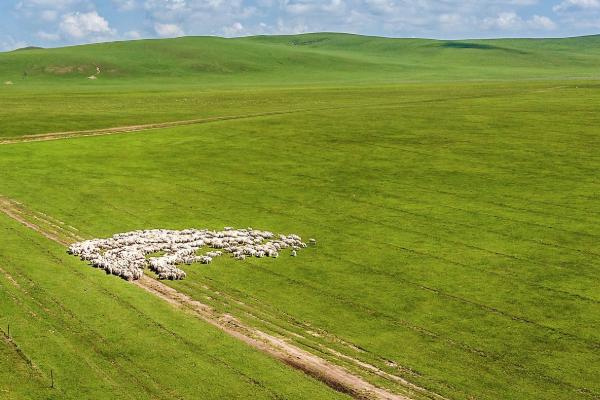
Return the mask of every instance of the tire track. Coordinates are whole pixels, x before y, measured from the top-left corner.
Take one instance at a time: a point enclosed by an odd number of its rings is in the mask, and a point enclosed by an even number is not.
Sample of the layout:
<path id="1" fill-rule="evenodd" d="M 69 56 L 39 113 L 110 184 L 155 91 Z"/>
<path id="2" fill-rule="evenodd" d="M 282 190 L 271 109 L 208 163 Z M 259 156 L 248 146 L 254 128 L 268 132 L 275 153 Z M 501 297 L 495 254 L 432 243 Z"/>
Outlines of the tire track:
<path id="1" fill-rule="evenodd" d="M 310 287 L 314 291 L 326 293 L 331 297 L 351 307 L 363 310 L 370 315 L 378 315 L 388 320 L 398 327 L 409 329 L 429 337 L 441 339 L 452 346 L 488 359 L 502 359 L 502 356 L 487 353 L 479 349 L 420 327 L 367 307 L 363 304 L 351 302 L 330 292 L 324 287 Z M 468 304 L 479 309 L 496 314 L 511 320 L 529 324 L 537 324 L 526 319 L 495 308 L 453 295 L 446 296 L 445 292 L 436 288 L 432 288 L 407 280 L 402 280 L 406 283 L 450 300 Z M 220 195 L 204 191 L 199 188 L 173 183 L 177 190 L 183 189 L 195 192 L 199 192 L 216 198 L 220 201 L 229 200 L 241 205 L 255 207 L 271 214 L 282 214 L 278 211 L 270 209 L 257 204 L 251 204 L 238 199 L 234 199 L 225 195 Z M 424 252 L 390 243 L 387 243 L 391 246 L 403 251 L 448 262 L 452 264 L 466 268 L 476 269 L 469 265 L 456 262 Z M 584 391 L 588 390 L 555 379 L 538 371 L 527 372 L 528 375 L 537 375 L 545 381 L 568 387 L 575 391 Z M 252 263 L 255 269 L 280 277 L 295 285 L 309 287 L 306 282 L 296 280 L 269 270 L 256 263 Z M 311 221 L 312 224 L 322 226 L 335 231 L 339 234 L 359 238 L 358 236 L 335 230 L 333 227 L 325 225 L 320 221 Z M 582 339 L 561 334 L 561 338 L 580 340 Z M 523 366 L 510 363 L 512 367 L 519 370 L 524 370 Z M 595 342 L 585 344 L 596 348 L 599 345 Z M 544 290 L 560 291 L 541 286 Z M 364 269 L 368 268 L 363 264 L 357 264 Z M 294 217 L 290 217 L 295 220 L 304 221 Z M 501 274 L 493 273 L 493 275 L 504 276 Z M 352 264 L 356 262 L 345 260 Z M 552 332 L 557 328 L 550 328 Z"/>
<path id="2" fill-rule="evenodd" d="M 336 390 L 348 394 L 358 399 L 411 400 L 407 396 L 394 393 L 372 384 L 360 376 L 353 374 L 343 367 L 332 363 L 327 360 L 291 344 L 286 338 L 277 337 L 245 324 L 231 315 L 218 312 L 213 308 L 194 299 L 148 276 L 145 276 L 134 284 L 178 308 L 191 312 L 199 318 L 251 346 L 321 381 Z M 65 230 L 58 232 L 47 229 L 31 221 L 23 211 L 15 210 L 17 203 L 4 197 L 0 197 L 0 211 L 25 226 L 36 231 L 51 240 L 62 245 L 66 246 L 73 242 L 75 238 L 71 236 L 71 232 Z M 440 400 L 447 400 L 442 396 L 431 392 L 394 375 L 394 380 L 402 385 L 406 391 L 433 399 Z M 386 373 L 365 362 L 363 366 L 368 372 L 380 371 L 385 377 Z M 57 224 L 53 227 L 60 228 Z M 376 376 L 382 376 L 377 372 Z"/>
<path id="3" fill-rule="evenodd" d="M 524 95 L 532 92 L 531 89 L 507 93 L 503 92 L 497 93 L 489 93 L 476 96 L 463 96 L 443 98 L 434 98 L 412 101 L 388 103 L 368 104 L 349 106 L 339 106 L 276 111 L 225 116 L 211 117 L 174 121 L 104 128 L 35 134 L 25 135 L 0 139 L 0 145 L 56 140 L 83 137 L 110 135 L 182 126 L 193 125 L 215 122 L 291 114 L 333 110 L 354 109 L 358 108 L 360 109 L 378 107 L 390 107 L 397 108 L 408 107 L 413 105 L 433 103 L 441 103 L 449 101 L 474 100 L 479 99 Z"/>

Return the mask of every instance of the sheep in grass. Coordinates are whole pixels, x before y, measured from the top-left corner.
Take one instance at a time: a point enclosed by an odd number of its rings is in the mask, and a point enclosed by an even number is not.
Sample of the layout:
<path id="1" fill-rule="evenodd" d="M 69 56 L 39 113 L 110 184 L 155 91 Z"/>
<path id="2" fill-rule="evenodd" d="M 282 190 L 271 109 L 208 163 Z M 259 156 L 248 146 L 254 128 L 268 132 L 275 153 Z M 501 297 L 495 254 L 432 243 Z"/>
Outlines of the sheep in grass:
<path id="1" fill-rule="evenodd" d="M 276 235 L 271 232 L 256 230 L 252 228 L 238 229 L 227 227 L 222 231 L 188 229 L 180 231 L 160 229 L 135 231 L 117 234 L 107 239 L 94 239 L 70 245 L 68 252 L 90 263 L 93 267 L 103 269 L 108 274 L 116 275 L 128 280 L 140 279 L 146 266 L 156 272 L 160 279 L 182 279 L 186 277 L 186 273 L 175 266 L 181 264 L 191 264 L 197 262 L 208 264 L 224 253 L 232 254 L 235 259 L 242 260 L 249 256 L 261 258 L 266 256 L 277 258 L 280 250 L 291 247 L 295 257 L 298 250 L 307 246 L 298 235 Z M 211 251 L 201 257 L 194 254 L 204 246 L 222 250 Z M 149 254 L 162 253 L 162 256 L 146 258 Z"/>
<path id="2" fill-rule="evenodd" d="M 203 264 L 210 264 L 212 261 L 212 257 L 208 256 L 200 256 L 199 258 L 199 262 Z"/>

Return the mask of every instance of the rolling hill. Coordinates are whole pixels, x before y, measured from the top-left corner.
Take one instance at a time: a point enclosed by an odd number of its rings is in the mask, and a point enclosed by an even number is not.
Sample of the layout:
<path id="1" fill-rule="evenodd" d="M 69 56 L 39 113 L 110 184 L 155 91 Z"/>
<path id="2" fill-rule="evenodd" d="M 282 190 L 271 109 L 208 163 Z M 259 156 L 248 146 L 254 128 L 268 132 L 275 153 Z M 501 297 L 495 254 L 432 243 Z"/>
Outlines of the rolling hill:
<path id="1" fill-rule="evenodd" d="M 262 36 L 228 39 L 216 37 L 187 37 L 172 39 L 128 41 L 87 45 L 52 49 L 26 49 L 0 54 L 0 79 L 32 82 L 79 80 L 97 73 L 96 66 L 102 68 L 98 77 L 111 82 L 149 80 L 164 82 L 183 81 L 187 83 L 240 84 L 351 82 L 398 82 L 416 80 L 451 80 L 559 78 L 572 77 L 586 78 L 599 76 L 600 50 L 600 36 L 593 36 L 562 39 L 513 39 L 446 41 L 419 39 L 398 39 L 331 33 L 315 33 L 289 36 Z"/>

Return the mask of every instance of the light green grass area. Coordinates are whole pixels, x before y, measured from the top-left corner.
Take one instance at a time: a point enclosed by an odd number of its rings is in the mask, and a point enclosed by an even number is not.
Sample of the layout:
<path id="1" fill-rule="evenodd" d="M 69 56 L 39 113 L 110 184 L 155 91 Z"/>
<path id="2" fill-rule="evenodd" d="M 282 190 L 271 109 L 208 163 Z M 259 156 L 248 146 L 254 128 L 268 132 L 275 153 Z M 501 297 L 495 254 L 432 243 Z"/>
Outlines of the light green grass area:
<path id="1" fill-rule="evenodd" d="M 218 117 L 239 118 L 182 127 L 100 137 L 0 145 L 0 193 L 74 226 L 88 237 L 103 237 L 132 229 L 252 227 L 316 238 L 319 245 L 301 251 L 298 257 L 237 261 L 223 256 L 210 265 L 184 266 L 189 278 L 168 285 L 263 329 L 284 328 L 305 336 L 307 329 L 322 333 L 304 348 L 319 352 L 314 343 L 345 351 L 353 345 L 353 356 L 451 399 L 595 399 L 600 397 L 600 245 L 600 136 L 600 81 L 600 37 L 450 41 L 391 39 L 322 33 L 308 35 L 228 39 L 203 37 L 114 43 L 0 53 L 0 137 Z M 12 341 L 0 339 L 0 399 L 137 398 L 336 398 L 337 392 L 254 351 L 132 285 L 86 266 L 56 244 L 0 215 L 0 336 L 10 324 Z M 233 305 L 240 301 L 265 319 L 254 321 Z M 49 389 L 49 370 L 55 371 L 56 388 Z M 220 303 L 214 293 L 236 300 Z M 88 80 L 100 65 L 98 80 Z M 388 381 L 375 382 L 396 390 Z"/>
<path id="2" fill-rule="evenodd" d="M 382 87 L 330 88 L 309 87 L 295 88 L 245 88 L 238 90 L 208 90 L 198 87 L 193 89 L 168 85 L 162 91 L 158 89 L 142 91 L 136 84 L 119 89 L 105 88 L 99 91 L 87 92 L 70 86 L 60 91 L 50 91 L 37 87 L 34 92 L 17 91 L 0 98 L 0 116 L 2 123 L 0 130 L 0 138 L 52 132 L 59 132 L 77 130 L 218 117 L 235 117 L 268 112 L 288 112 L 295 113 L 304 111 L 336 108 L 359 109 L 364 106 L 375 107 L 382 105 L 413 103 L 434 100 L 441 88 L 456 90 L 459 96 L 461 91 L 454 85 L 431 86 L 415 85 L 386 87 L 386 96 L 382 99 L 379 92 Z"/>
<path id="3" fill-rule="evenodd" d="M 440 93 L 453 92 L 449 86 L 457 82 L 491 80 L 513 81 L 517 80 L 600 79 L 600 36 L 565 39 L 524 39 L 453 41 L 440 41 L 417 39 L 393 39 L 340 34 L 320 33 L 304 35 L 238 38 L 191 37 L 175 39 L 109 43 L 53 49 L 22 50 L 0 54 L 0 136 L 8 136 L 179 120 L 262 111 L 322 107 L 332 103 L 358 106 L 377 103 L 380 87 L 398 86 L 398 95 L 414 100 L 419 98 L 422 87 L 406 85 L 411 82 L 438 82 Z M 350 86 L 368 90 L 340 92 L 339 88 Z M 102 70 L 95 81 L 86 78 L 96 72 L 97 65 Z M 14 85 L 3 85 L 10 80 Z"/>
<path id="4" fill-rule="evenodd" d="M 247 226 L 317 238 L 318 245 L 302 251 L 297 258 L 236 261 L 223 256 L 209 266 L 187 266 L 188 279 L 168 284 L 204 301 L 203 284 L 255 306 L 326 331 L 363 349 L 367 361 L 391 360 L 403 369 L 387 369 L 451 399 L 592 399 L 600 396 L 599 271 L 600 204 L 598 114 L 600 86 L 596 81 L 555 81 L 549 82 L 427 83 L 343 89 L 299 89 L 288 96 L 277 90 L 252 93 L 269 109 L 316 102 L 323 109 L 119 135 L 0 146 L 0 193 L 75 226 L 88 236 L 105 236 L 131 229 Z M 138 314 L 150 315 L 185 339 L 171 339 L 160 353 L 172 360 L 195 360 L 202 374 L 181 367 L 181 379 L 192 383 L 199 375 L 207 379 L 194 384 L 203 388 L 214 374 L 208 354 L 234 366 L 247 350 L 184 316 L 179 315 L 124 282 L 66 258 L 57 247 L 4 221 L 9 231 L 0 246 L 1 265 L 11 266 L 25 281 L 38 286 L 54 299 L 48 305 L 67 304 L 85 338 L 96 336 L 90 330 L 102 332 L 102 358 L 86 345 L 87 358 L 104 366 L 112 357 L 148 372 L 164 358 L 145 360 L 144 348 L 156 346 L 165 334 L 160 327 L 146 325 L 145 336 L 128 337 L 129 327 L 144 325 Z M 264 378 L 264 390 L 283 390 L 290 386 L 279 381 L 300 379 L 257 355 L 243 365 Z M 29 349 L 48 366 L 60 364 L 40 350 L 41 332 L 31 332 Z M 243 94 L 238 107 L 234 96 L 225 100 L 223 114 L 249 111 Z M 122 357 L 118 351 L 139 340 L 139 347 Z M 206 335 L 218 338 L 229 351 L 215 345 Z M 332 394 L 301 381 L 321 396 Z M 21 311 L 10 301 L 0 303 L 14 312 Z M 61 337 L 63 343 L 72 343 L 75 352 L 77 340 Z M 62 322 L 72 317 L 56 308 Z M 135 374 L 154 391 L 149 378 Z M 118 307 L 119 313 L 106 313 L 107 307 Z M 256 388 L 243 384 L 241 394 Z"/>
<path id="5" fill-rule="evenodd" d="M 6 336 L 2 336 L 0 346 L 0 393 L 2 399 L 11 400 L 31 398 L 32 393 L 39 394 L 39 398 L 48 398 L 52 391 L 49 382 L 44 382 L 44 380 L 27 359 L 12 342 L 6 340 Z"/>
<path id="6" fill-rule="evenodd" d="M 90 268 L 84 268 L 60 246 L 0 214 L 0 229 L 2 240 L 0 247 L 0 325 L 6 335 L 9 323 L 13 344 L 0 340 L 0 399 L 141 399 L 308 398 L 328 399 L 344 397 L 324 385 L 254 350 L 190 315 L 176 309 L 141 289 L 118 279 L 110 279 Z M 55 387 L 51 388 L 51 370 L 54 375 Z"/>

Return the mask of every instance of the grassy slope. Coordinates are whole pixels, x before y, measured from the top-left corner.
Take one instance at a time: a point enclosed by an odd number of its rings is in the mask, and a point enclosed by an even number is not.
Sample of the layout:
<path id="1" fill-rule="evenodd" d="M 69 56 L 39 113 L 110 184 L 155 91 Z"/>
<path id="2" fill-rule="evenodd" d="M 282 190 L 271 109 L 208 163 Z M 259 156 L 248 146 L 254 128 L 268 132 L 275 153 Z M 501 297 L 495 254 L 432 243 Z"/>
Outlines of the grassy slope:
<path id="1" fill-rule="evenodd" d="M 431 93 L 437 91 L 437 87 L 398 87 L 394 90 L 396 98 L 381 100 L 379 96 L 379 87 L 363 88 L 352 90 L 333 88 L 275 88 L 228 90 L 206 90 L 183 87 L 168 87 L 164 90 L 142 91 L 136 86 L 118 91 L 106 90 L 89 92 L 79 91 L 66 93 L 61 91 L 40 93 L 18 92 L 0 99 L 4 107 L 0 107 L 0 137 L 49 132 L 55 132 L 102 127 L 118 126 L 221 116 L 231 116 L 274 111 L 287 111 L 336 107 L 359 107 L 364 104 L 371 106 L 385 102 L 408 102 L 430 97 Z"/>
<path id="2" fill-rule="evenodd" d="M 0 394 L 3 399 L 10 400 L 25 399 L 32 394 L 36 392 L 40 394 L 40 398 L 48 398 L 52 391 L 48 384 L 31 366 L 28 361 L 20 355 L 14 344 L 6 340 L 5 336 L 0 336 Z"/>
<path id="3" fill-rule="evenodd" d="M 0 325 L 5 333 L 9 323 L 13 340 L 35 367 L 31 367 L 4 340 L 0 342 L 0 367 L 0 388 L 1 398 L 44 399 L 118 399 L 277 398 L 333 398 L 342 397 L 323 385 L 280 363 L 260 354 L 192 316 L 174 310 L 170 305 L 123 281 L 109 279 L 90 269 L 83 269 L 57 245 L 0 214 L 0 227 L 3 239 L 0 245 Z M 51 368 L 55 377 L 55 389 L 49 389 Z"/>
<path id="4" fill-rule="evenodd" d="M 334 89 L 324 94 L 309 90 L 340 86 L 379 86 L 414 81 L 463 81 L 487 79 L 545 79 L 598 77 L 600 39 L 596 37 L 567 39 L 448 42 L 413 39 L 390 39 L 338 34 L 311 34 L 307 35 L 230 39 L 197 37 L 98 44 L 57 49 L 35 49 L 0 54 L 0 83 L 11 79 L 16 85 L 0 85 L 0 136 L 8 136 L 178 120 L 239 113 L 322 106 L 338 100 L 339 92 Z M 345 91 L 345 103 L 373 103 L 373 98 L 360 98 Z M 90 81 L 86 77 L 95 72 L 95 65 L 101 65 L 103 71 L 97 81 Z M 26 80 L 21 79 L 23 71 L 29 72 Z M 375 87 L 368 96 L 377 97 Z"/>
<path id="5" fill-rule="evenodd" d="M 151 78 L 169 81 L 183 78 L 188 82 L 220 83 L 229 85 L 233 82 L 254 84 L 275 83 L 302 83 L 343 82 L 360 80 L 389 82 L 419 79 L 455 79 L 563 77 L 577 75 L 598 76 L 597 65 L 600 58 L 600 37 L 588 37 L 569 39 L 524 39 L 450 42 L 416 39 L 393 39 L 340 34 L 322 33 L 292 36 L 271 36 L 230 39 L 211 37 L 190 37 L 175 39 L 108 43 L 55 49 L 29 50 L 0 54 L 0 76 L 18 81 L 26 70 L 30 80 L 39 81 L 71 78 L 79 80 L 95 72 L 95 66 L 99 64 L 104 72 L 101 77 L 115 81 L 139 80 Z"/>
<path id="6" fill-rule="evenodd" d="M 562 82 L 549 84 L 423 85 L 411 88 L 427 102 L 410 102 L 411 91 L 402 96 L 396 89 L 377 88 L 379 100 L 389 106 L 361 107 L 219 123 L 128 135 L 4 146 L 0 146 L 0 191 L 83 229 L 87 234 L 104 236 L 119 231 L 149 227 L 253 226 L 317 237 L 320 245 L 292 259 L 239 262 L 222 258 L 209 267 L 188 267 L 189 279 L 172 285 L 203 299 L 201 281 L 243 299 L 326 330 L 368 351 L 362 357 L 390 359 L 415 372 L 405 377 L 452 398 L 587 399 L 600 395 L 597 321 L 600 317 L 598 285 L 597 239 L 600 235 L 597 170 L 600 166 L 595 128 L 600 122 L 594 105 L 600 100 L 597 84 L 577 85 Z M 98 276 L 97 284 L 122 286 L 113 280 Z"/>

